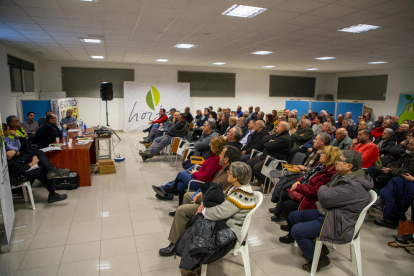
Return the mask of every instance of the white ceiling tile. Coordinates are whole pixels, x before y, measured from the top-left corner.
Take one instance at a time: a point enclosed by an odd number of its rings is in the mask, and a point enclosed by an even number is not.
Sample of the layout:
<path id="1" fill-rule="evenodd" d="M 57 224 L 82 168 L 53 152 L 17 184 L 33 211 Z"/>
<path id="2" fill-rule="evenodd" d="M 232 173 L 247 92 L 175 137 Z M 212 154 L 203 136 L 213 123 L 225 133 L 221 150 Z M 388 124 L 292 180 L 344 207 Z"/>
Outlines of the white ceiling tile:
<path id="1" fill-rule="evenodd" d="M 335 4 L 340 5 L 357 8 L 364 9 L 379 5 L 384 3 L 387 2 L 392 1 L 390 0 L 347 0 L 340 0 L 336 2 L 335 3 Z"/>
<path id="2" fill-rule="evenodd" d="M 140 15 L 140 16 L 153 17 L 160 17 L 174 19 L 180 15 L 182 11 L 183 10 L 178 10 L 162 8 L 144 7 L 143 7 L 142 11 Z"/>
<path id="3" fill-rule="evenodd" d="M 385 13 L 390 14 L 395 14 L 405 12 L 408 10 L 414 9 L 414 1 L 408 0 L 396 0 L 388 2 L 369 8 L 369 10 L 377 12 Z"/>
<path id="4" fill-rule="evenodd" d="M 56 1 L 61 8 L 65 10 L 76 10 L 92 12 L 102 11 L 102 3 L 98 2 L 89 2 L 74 0 L 75 1 L 61 0 L 56 0 Z"/>
<path id="5" fill-rule="evenodd" d="M 2 15 L 0 18 L 0 21 L 7 23 L 19 23 L 30 24 L 34 24 L 35 22 L 28 16 L 7 15 Z"/>
<path id="6" fill-rule="evenodd" d="M 105 3 L 107 2 L 103 2 L 103 12 L 106 14 L 114 14 L 133 15 L 140 15 L 141 11 L 143 7 L 139 6 L 134 6 L 122 5 L 118 3 L 106 4 Z"/>
<path id="7" fill-rule="evenodd" d="M 71 25 L 71 26 L 75 27 L 79 27 L 98 28 L 104 28 L 104 24 L 102 21 L 92 20 L 69 20 Z"/>
<path id="8" fill-rule="evenodd" d="M 23 10 L 19 7 L 14 5 L 0 5 L 0 14 L 1 16 L 6 15 L 11 15 L 24 16 L 26 15 Z"/>
<path id="9" fill-rule="evenodd" d="M 46 25 L 63 26 L 71 26 L 69 20 L 65 19 L 52 18 L 36 17 L 32 17 L 33 20 L 37 23 L 41 25 Z"/>
<path id="10" fill-rule="evenodd" d="M 300 15 L 300 13 L 278 10 L 275 8 L 273 8 L 258 15 L 251 19 L 252 21 L 255 20 L 267 22 L 271 23 L 275 23 L 285 21 L 291 19 Z"/>
<path id="11" fill-rule="evenodd" d="M 312 26 L 329 20 L 329 18 L 323 17 L 315 16 L 304 14 L 286 21 L 288 23 L 302 25 Z"/>
<path id="12" fill-rule="evenodd" d="M 20 6 L 36 7 L 43 8 L 60 9 L 60 8 L 56 1 L 54 0 L 14 0 L 14 2 Z"/>
<path id="13" fill-rule="evenodd" d="M 65 14 L 69 20 L 84 20 L 103 21 L 104 19 L 104 14 L 101 12 L 93 12 L 81 10 L 65 10 Z"/>
<path id="14" fill-rule="evenodd" d="M 140 31 L 161 32 L 163 32 L 173 21 L 173 19 L 160 18 L 146 17 L 140 17 L 139 20 L 137 27 L 137 30 Z"/>
<path id="15" fill-rule="evenodd" d="M 326 3 L 318 2 L 303 0 L 290 0 L 275 6 L 277 8 L 276 9 L 300 13 L 306 13 L 324 6 L 328 4 Z"/>
<path id="16" fill-rule="evenodd" d="M 15 23 L 7 23 L 7 25 L 11 28 L 15 29 L 16 30 L 42 30 L 42 29 L 39 25 L 35 24 L 31 24 Z"/>
<path id="17" fill-rule="evenodd" d="M 357 9 L 353 8 L 330 4 L 309 12 L 308 13 L 308 14 L 313 15 L 324 17 L 335 18 L 343 16 L 357 11 Z"/>
<path id="18" fill-rule="evenodd" d="M 34 17 L 32 16 L 38 17 L 53 18 L 62 19 L 66 19 L 66 16 L 62 9 L 57 9 L 42 8 L 28 7 L 22 7 L 22 8 L 29 16 Z"/>

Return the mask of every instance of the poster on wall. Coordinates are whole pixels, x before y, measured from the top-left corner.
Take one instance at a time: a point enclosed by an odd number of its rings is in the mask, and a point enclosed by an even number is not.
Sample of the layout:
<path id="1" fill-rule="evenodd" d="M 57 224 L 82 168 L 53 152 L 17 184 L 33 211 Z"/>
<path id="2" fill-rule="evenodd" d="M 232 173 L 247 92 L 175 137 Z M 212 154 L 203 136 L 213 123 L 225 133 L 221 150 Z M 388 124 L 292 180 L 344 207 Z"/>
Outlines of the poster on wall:
<path id="1" fill-rule="evenodd" d="M 3 216 L 4 229 L 6 236 L 7 244 L 10 244 L 14 223 L 15 217 L 14 208 L 11 190 L 10 183 L 8 167 L 6 153 L 4 142 L 4 133 L 1 127 L 0 134 L 1 160 L 2 180 L 1 178 L 0 195 L 1 209 L 0 216 Z M 1 113 L 0 115 L 0 122 L 1 120 Z M 2 242 L 0 239 L 0 246 Z"/>
<path id="2" fill-rule="evenodd" d="M 53 112 L 57 117 L 57 121 L 60 122 L 62 118 L 66 117 L 66 114 L 67 110 L 72 110 L 72 117 L 75 117 L 78 121 L 79 119 L 78 100 L 77 96 L 76 98 L 72 98 L 54 99 L 50 100 L 51 104 L 51 109 Z"/>
<path id="3" fill-rule="evenodd" d="M 175 108 L 177 111 L 184 112 L 185 107 L 190 105 L 190 83 L 150 83 L 128 82 L 124 82 L 125 121 L 124 128 L 124 132 L 128 132 L 145 129 L 149 126 L 149 122 L 155 120 L 159 117 L 159 110 L 163 108 L 168 112 L 170 108 Z"/>
<path id="4" fill-rule="evenodd" d="M 404 120 L 413 120 L 414 118 L 414 94 L 400 94 L 399 103 L 398 101 L 397 111 L 396 115 L 399 116 L 399 122 L 397 122 L 401 125 Z"/>

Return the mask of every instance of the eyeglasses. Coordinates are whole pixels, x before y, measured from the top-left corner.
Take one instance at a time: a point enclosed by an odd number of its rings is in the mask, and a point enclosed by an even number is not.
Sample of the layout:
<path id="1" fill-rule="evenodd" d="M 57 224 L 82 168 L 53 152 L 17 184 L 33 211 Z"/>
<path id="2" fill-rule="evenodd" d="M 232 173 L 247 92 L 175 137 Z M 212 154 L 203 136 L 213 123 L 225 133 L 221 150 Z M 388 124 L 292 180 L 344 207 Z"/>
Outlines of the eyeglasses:
<path id="1" fill-rule="evenodd" d="M 321 155 L 326 155 L 326 153 L 324 152 L 322 152 Z"/>
<path id="2" fill-rule="evenodd" d="M 342 162 L 340 163 L 349 163 L 344 160 L 339 159 L 339 160 L 336 161 L 336 163 Z"/>
<path id="3" fill-rule="evenodd" d="M 229 174 L 233 176 L 233 174 L 229 171 L 231 170 L 227 171 L 227 174 Z"/>

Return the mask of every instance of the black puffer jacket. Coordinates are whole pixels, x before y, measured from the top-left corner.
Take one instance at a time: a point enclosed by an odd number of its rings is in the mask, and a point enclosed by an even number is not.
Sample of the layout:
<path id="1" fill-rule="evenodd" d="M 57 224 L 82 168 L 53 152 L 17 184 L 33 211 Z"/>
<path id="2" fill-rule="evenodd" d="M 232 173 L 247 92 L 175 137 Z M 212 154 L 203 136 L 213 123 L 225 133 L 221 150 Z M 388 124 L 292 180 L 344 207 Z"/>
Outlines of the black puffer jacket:
<path id="1" fill-rule="evenodd" d="M 182 257 L 179 267 L 182 269 L 191 270 L 202 264 L 209 264 L 214 262 L 225 256 L 229 251 L 233 249 L 237 241 L 237 238 L 233 231 L 228 227 L 225 220 L 217 221 L 206 220 L 201 214 L 193 216 L 192 220 L 193 224 L 181 235 L 177 242 L 177 255 Z M 221 185 L 212 182 L 208 183 L 200 184 L 200 188 L 203 193 L 203 203 L 212 206 L 210 207 L 221 204 L 224 200 L 224 195 Z"/>
<path id="2" fill-rule="evenodd" d="M 275 134 L 268 136 L 264 137 L 264 148 L 262 156 L 261 154 L 261 159 L 265 159 L 267 155 L 269 155 L 279 160 L 286 160 L 286 159 L 289 154 L 289 153 L 291 146 L 291 138 L 288 131 L 285 131 L 279 134 Z M 272 140 L 274 141 L 270 142 L 268 142 Z"/>

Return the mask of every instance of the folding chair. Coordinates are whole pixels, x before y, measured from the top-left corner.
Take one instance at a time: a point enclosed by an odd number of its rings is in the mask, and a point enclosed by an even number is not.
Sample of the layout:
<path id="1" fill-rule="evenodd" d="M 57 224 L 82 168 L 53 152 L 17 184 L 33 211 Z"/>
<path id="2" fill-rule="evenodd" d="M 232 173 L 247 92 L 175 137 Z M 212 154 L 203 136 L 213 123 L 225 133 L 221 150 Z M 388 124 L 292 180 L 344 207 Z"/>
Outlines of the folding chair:
<path id="1" fill-rule="evenodd" d="M 263 201 L 263 197 L 262 193 L 255 191 L 254 196 L 256 200 L 256 206 L 249 213 L 246 217 L 243 223 L 241 234 L 241 238 L 244 242 L 241 243 L 237 242 L 234 248 L 230 253 L 233 253 L 236 257 L 239 251 L 242 255 L 243 262 L 246 276 L 251 276 L 251 272 L 250 265 L 248 245 L 247 236 L 248 231 L 251 221 L 252 217 L 257 209 L 259 208 Z M 201 268 L 201 276 L 207 276 L 207 265 L 203 264 Z"/>
<path id="2" fill-rule="evenodd" d="M 26 180 L 23 176 L 20 176 L 20 178 L 21 184 L 17 186 L 12 186 L 11 190 L 16 189 L 22 187 L 23 195 L 25 202 L 28 202 L 27 194 L 28 194 L 31 202 L 32 209 L 35 210 L 35 204 L 32 190 L 30 181 Z"/>
<path id="3" fill-rule="evenodd" d="M 177 159 L 179 155 L 182 156 L 183 156 L 186 149 L 186 148 L 189 144 L 186 140 L 182 139 L 180 139 L 178 147 L 176 151 L 176 155 L 175 166 L 176 168 Z"/>
<path id="4" fill-rule="evenodd" d="M 276 170 L 279 164 L 283 163 L 287 163 L 286 161 L 282 160 L 278 160 L 268 155 L 266 158 L 261 170 L 261 175 L 262 173 L 265 177 L 264 186 L 264 192 L 266 189 L 266 185 L 268 178 L 269 180 L 267 192 L 267 196 L 269 194 L 270 190 L 270 188 L 269 190 L 272 180 L 272 176 L 270 175 L 271 171 Z M 283 174 L 283 169 L 282 172 Z"/>
<path id="5" fill-rule="evenodd" d="M 302 165 L 304 162 L 306 158 L 306 155 L 302 153 L 298 152 L 293 156 L 291 163 L 294 165 Z M 280 178 L 286 173 L 289 173 L 289 171 L 287 172 L 285 167 L 281 167 L 283 168 L 280 170 L 276 170 L 278 169 L 273 170 L 269 173 L 272 180 L 272 181 L 276 178 Z M 285 163 L 287 163 L 286 161 Z"/>

